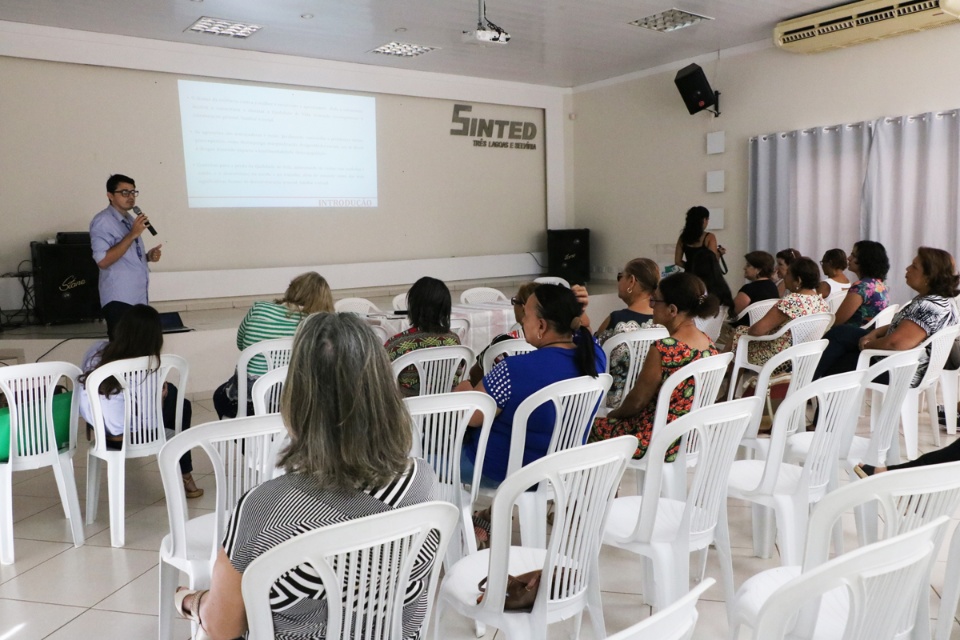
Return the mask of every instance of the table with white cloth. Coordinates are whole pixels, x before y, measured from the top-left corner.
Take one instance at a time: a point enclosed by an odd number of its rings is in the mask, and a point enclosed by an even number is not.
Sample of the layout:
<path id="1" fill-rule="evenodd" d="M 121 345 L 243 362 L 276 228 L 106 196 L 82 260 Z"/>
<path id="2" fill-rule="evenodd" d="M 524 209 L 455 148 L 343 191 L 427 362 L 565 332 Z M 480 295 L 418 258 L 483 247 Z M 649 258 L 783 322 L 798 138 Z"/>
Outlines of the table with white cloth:
<path id="1" fill-rule="evenodd" d="M 469 321 L 469 329 L 464 343 L 477 353 L 486 348 L 497 335 L 507 333 L 516 322 L 512 304 L 508 302 L 493 302 L 487 303 L 453 305 L 450 318 L 460 318 Z M 391 337 L 409 328 L 410 324 L 406 316 L 387 314 L 371 314 L 366 316 L 367 322 L 383 327 Z"/>

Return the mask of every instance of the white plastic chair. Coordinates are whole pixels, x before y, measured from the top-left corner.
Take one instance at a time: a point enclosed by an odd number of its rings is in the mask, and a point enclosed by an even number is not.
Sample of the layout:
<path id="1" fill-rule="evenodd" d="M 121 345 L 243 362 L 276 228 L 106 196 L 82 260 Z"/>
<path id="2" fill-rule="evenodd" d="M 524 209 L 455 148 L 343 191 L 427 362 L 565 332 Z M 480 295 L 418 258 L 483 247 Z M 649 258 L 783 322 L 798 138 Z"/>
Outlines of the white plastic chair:
<path id="1" fill-rule="evenodd" d="M 789 332 L 791 336 L 791 346 L 821 339 L 833 322 L 833 313 L 819 313 L 800 317 L 789 321 L 773 334 L 761 336 L 752 336 L 746 335 L 740 336 L 736 349 L 736 353 L 731 374 L 728 395 L 728 399 L 733 399 L 738 385 L 738 380 L 741 372 L 745 370 L 759 373 L 763 365 L 752 364 L 749 360 L 749 344 L 757 342 L 773 341 Z"/>
<path id="2" fill-rule="evenodd" d="M 65 515 L 69 520 L 72 537 L 75 547 L 83 546 L 85 540 L 74 472 L 73 461 L 77 440 L 79 391 L 78 378 L 82 372 L 76 365 L 64 362 L 41 363 L 14 365 L 0 368 L 0 395 L 6 398 L 9 409 L 9 459 L 0 463 L 0 564 L 13 564 L 14 558 L 12 472 L 35 469 L 49 466 L 53 469 Z M 58 446 L 54 425 L 53 404 L 56 386 L 64 379 L 68 381 L 72 392 L 69 414 L 69 440 L 61 450 Z"/>
<path id="3" fill-rule="evenodd" d="M 362 638 L 370 640 L 391 640 L 403 638 L 403 610 L 414 608 L 417 603 L 407 603 L 408 591 L 419 594 L 421 590 L 412 586 L 411 575 L 421 556 L 429 558 L 429 567 L 420 578 L 426 586 L 424 618 L 417 637 L 426 637 L 441 562 L 437 561 L 456 529 L 458 514 L 455 506 L 442 502 L 427 502 L 312 530 L 279 544 L 251 562 L 242 575 L 241 589 L 249 627 L 248 640 L 271 640 L 275 637 L 270 592 L 277 580 L 296 567 L 318 577 L 323 588 L 327 610 L 324 638 Z"/>
<path id="4" fill-rule="evenodd" d="M 736 322 L 748 316 L 750 326 L 761 318 L 781 300 L 778 298 L 773 298 L 752 303 L 742 310 L 732 321 Z"/>
<path id="5" fill-rule="evenodd" d="M 268 372 L 276 368 L 288 365 L 291 357 L 293 338 L 289 337 L 261 341 L 243 350 L 238 358 L 237 371 L 237 393 L 238 401 L 236 417 L 245 417 L 247 412 L 248 397 L 247 378 L 248 365 L 251 359 L 257 356 L 262 356 L 266 363 Z"/>
<path id="6" fill-rule="evenodd" d="M 642 495 L 615 499 L 603 536 L 603 543 L 644 556 L 644 599 L 656 608 L 668 606 L 689 591 L 690 552 L 705 550 L 713 543 L 717 547 L 727 599 L 733 596 L 732 558 L 726 523 L 726 480 L 740 442 L 748 426 L 763 412 L 762 398 L 745 398 L 693 411 L 654 431 L 645 457 L 649 459 Z M 675 441 L 692 432 L 697 432 L 701 461 L 696 467 L 689 492 L 681 499 L 661 497 L 665 466 L 664 457 Z M 702 553 L 702 564 L 707 560 Z"/>
<path id="7" fill-rule="evenodd" d="M 99 497 L 101 460 L 107 465 L 111 546 L 124 547 L 125 477 L 125 459 L 152 456 L 156 454 L 166 441 L 162 410 L 163 386 L 172 370 L 177 371 L 179 388 L 176 404 L 175 433 L 180 433 L 182 427 L 183 405 L 188 380 L 189 366 L 185 359 L 175 355 L 162 355 L 159 364 L 151 357 L 118 360 L 101 366 L 90 373 L 85 382 L 92 415 L 95 439 L 87 454 L 86 505 L 86 524 L 93 524 L 97 516 Z M 124 402 L 124 424 L 123 441 L 119 450 L 108 450 L 101 398 L 98 391 L 102 382 L 111 377 L 116 378 L 120 384 Z"/>
<path id="8" fill-rule="evenodd" d="M 568 281 L 560 277 L 544 276 L 533 279 L 535 283 L 542 284 L 548 284 L 559 285 L 565 287 L 569 289 L 571 284 Z"/>
<path id="9" fill-rule="evenodd" d="M 737 637 L 740 625 L 756 629 L 759 612 L 770 593 L 791 580 L 825 563 L 830 556 L 831 538 L 842 517 L 852 510 L 859 512 L 871 505 L 874 520 L 880 510 L 884 538 L 890 538 L 930 523 L 942 516 L 951 516 L 960 505 L 960 462 L 914 468 L 879 474 L 865 480 L 852 482 L 830 493 L 814 508 L 809 521 L 807 540 L 802 564 L 781 567 L 760 572 L 745 581 L 730 604 L 731 637 Z M 925 600 L 915 620 L 921 630 L 929 628 Z M 836 605 L 829 608 L 833 612 L 842 612 L 847 605 L 835 597 Z M 921 633 L 918 637 L 929 637 L 929 633 Z M 952 575 L 947 572 L 947 583 Z M 907 626 L 913 623 L 904 620 Z"/>
<path id="10" fill-rule="evenodd" d="M 380 309 L 370 301 L 364 298 L 345 298 L 334 302 L 335 311 L 339 313 L 352 313 L 363 316 L 368 314 L 379 313 L 383 313 Z"/>
<path id="11" fill-rule="evenodd" d="M 950 640 L 953 632 L 953 624 L 960 599 L 960 535 L 954 530 L 950 543 L 945 567 L 943 587 L 941 591 L 940 607 L 935 628 L 935 640 Z M 953 471 L 954 477 L 960 476 L 960 470 Z M 948 465 L 938 465 L 942 467 Z"/>
<path id="12" fill-rule="evenodd" d="M 902 404 L 901 417 L 907 459 L 915 459 L 918 454 L 918 424 L 919 398 L 922 393 L 926 394 L 928 414 L 936 448 L 941 446 L 940 432 L 937 411 L 936 389 L 951 349 L 960 331 L 960 325 L 945 327 L 929 336 L 919 346 L 927 350 L 930 355 L 926 371 L 918 385 L 909 389 Z M 873 357 L 891 355 L 897 352 L 872 349 L 865 349 L 860 352 L 857 368 L 865 368 Z M 866 386 L 872 391 L 882 393 L 887 386 L 871 382 Z M 956 408 L 956 395 L 948 402 L 945 393 L 945 403 Z M 957 391 L 955 385 L 951 391 Z"/>
<path id="13" fill-rule="evenodd" d="M 393 376 L 398 377 L 403 370 L 410 366 L 414 367 L 419 377 L 419 396 L 451 392 L 475 360 L 475 355 L 468 346 L 441 346 L 418 349 L 407 353 L 392 361 Z"/>
<path id="14" fill-rule="evenodd" d="M 724 323 L 727 319 L 728 309 L 725 305 L 721 305 L 716 315 L 712 317 L 703 319 L 699 318 L 695 318 L 695 323 L 699 330 L 706 334 L 712 342 L 716 342 L 719 337 L 723 327 Z"/>
<path id="15" fill-rule="evenodd" d="M 406 398 L 404 401 L 412 419 L 414 446 L 413 455 L 424 459 L 432 466 L 437 475 L 440 487 L 439 499 L 454 504 L 462 514 L 458 529 L 458 543 L 448 545 L 444 561 L 447 568 L 462 557 L 477 551 L 476 539 L 472 522 L 471 507 L 477 496 L 487 439 L 497 409 L 495 399 L 484 393 L 471 391 Z M 478 450 L 470 493 L 466 492 L 461 481 L 461 451 L 468 424 L 475 411 L 480 411 L 483 416 L 478 443 Z"/>
<path id="16" fill-rule="evenodd" d="M 680 599 L 650 616 L 646 619 L 624 630 L 612 635 L 607 636 L 607 640 L 688 640 L 693 636 L 698 618 L 696 606 L 701 595 L 715 584 L 715 580 L 708 577 Z"/>
<path id="17" fill-rule="evenodd" d="M 614 350 L 621 346 L 629 352 L 629 365 L 623 385 L 623 391 L 621 395 L 621 402 L 634 385 L 652 344 L 657 340 L 669 337 L 669 331 L 663 327 L 653 327 L 651 328 L 642 328 L 635 331 L 629 331 L 612 336 L 603 343 L 602 347 L 607 359 L 606 373 L 610 373 L 610 366 L 613 359 Z"/>
<path id="18" fill-rule="evenodd" d="M 283 387 L 288 373 L 288 364 L 270 371 L 257 379 L 254 384 L 251 392 L 254 408 L 254 415 L 262 415 L 279 412 Z"/>
<path id="19" fill-rule="evenodd" d="M 522 468 L 526 445 L 527 423 L 531 415 L 543 405 L 552 404 L 555 416 L 550 442 L 545 455 L 583 446 L 604 395 L 609 389 L 613 379 L 607 374 L 600 374 L 596 377 L 583 376 L 554 383 L 529 396 L 516 408 L 512 425 L 510 446 L 506 476 L 508 477 Z M 546 547 L 547 503 L 553 497 L 551 487 L 544 483 L 534 491 L 529 491 L 516 499 L 520 526 L 521 539 L 524 545 L 530 547 Z M 480 493 L 488 495 L 492 492 L 480 487 Z"/>
<path id="20" fill-rule="evenodd" d="M 900 308 L 900 304 L 889 304 L 885 309 L 880 312 L 862 327 L 865 329 L 871 329 L 884 326 L 889 325 L 893 317 Z"/>
<path id="21" fill-rule="evenodd" d="M 462 345 L 468 345 L 471 326 L 470 320 L 466 318 L 450 318 L 450 331 L 456 335 L 460 341 Z"/>
<path id="22" fill-rule="evenodd" d="M 694 379 L 694 393 L 690 411 L 716 404 L 721 384 L 733 354 L 726 353 L 699 359 L 682 367 L 667 378 L 661 386 L 657 399 L 657 408 L 652 429 L 653 434 L 666 426 L 673 392 L 690 378 Z M 697 459 L 697 442 L 695 437 L 682 439 L 679 453 L 676 460 L 666 466 L 663 484 L 664 496 L 681 499 L 686 493 L 685 487 L 687 466 L 695 466 Z M 645 454 L 643 458 L 629 460 L 628 467 L 635 470 L 638 496 L 643 493 L 644 474 L 649 461 L 649 456 Z"/>
<path id="23" fill-rule="evenodd" d="M 396 295 L 392 300 L 391 306 L 394 312 L 403 311 L 407 311 L 407 291 Z"/>
<path id="24" fill-rule="evenodd" d="M 911 604 L 916 598 L 903 597 L 905 593 L 916 593 L 923 590 L 935 552 L 949 519 L 943 517 L 930 524 L 900 536 L 842 555 L 798 577 L 773 592 L 763 606 L 758 617 L 756 637 L 771 640 L 812 637 L 819 622 L 817 613 L 830 613 L 828 604 L 820 604 L 821 597 L 825 599 L 840 590 L 849 600 L 846 616 L 833 619 L 829 625 L 832 637 L 839 637 L 838 630 L 843 629 L 843 638 L 882 640 L 898 637 L 898 623 L 911 614 Z"/>
<path id="25" fill-rule="evenodd" d="M 795 392 L 782 403 L 775 417 L 766 460 L 739 460 L 733 463 L 729 477 L 728 496 L 753 503 L 753 532 L 755 553 L 760 557 L 771 557 L 773 543 L 774 522 L 770 517 L 770 510 L 774 511 L 776 533 L 779 543 L 782 565 L 798 564 L 803 550 L 809 507 L 824 496 L 838 472 L 840 450 L 845 429 L 855 429 L 864 371 L 854 371 L 820 379 Z M 788 439 L 804 420 L 794 414 L 804 415 L 807 402 L 816 398 L 819 408 L 819 420 L 803 467 L 784 461 Z"/>
<path id="26" fill-rule="evenodd" d="M 492 369 L 499 358 L 509 356 L 531 352 L 537 348 L 523 339 L 510 339 L 493 344 L 488 347 L 483 356 L 483 370 L 484 374 L 489 373 Z"/>
<path id="27" fill-rule="evenodd" d="M 830 313 L 836 314 L 847 295 L 848 290 L 842 289 L 829 294 L 824 300 L 828 307 Z"/>
<path id="28" fill-rule="evenodd" d="M 375 325 L 371 324 L 370 327 L 373 331 L 377 337 L 381 344 L 385 344 L 391 336 L 385 328 L 381 325 Z"/>
<path id="29" fill-rule="evenodd" d="M 497 491 L 492 506 L 491 547 L 458 561 L 445 576 L 438 599 L 436 615 L 439 620 L 447 606 L 464 616 L 498 628 L 508 640 L 546 640 L 548 624 L 573 617 L 579 631 L 583 609 L 588 607 L 595 638 L 605 637 L 598 568 L 601 533 L 626 462 L 636 448 L 637 440 L 631 435 L 558 452 L 533 462 L 506 478 Z M 511 546 L 512 509 L 526 490 L 538 484 L 551 484 L 555 507 L 553 527 L 548 546 L 541 548 Z M 542 579 L 531 612 L 505 612 L 503 608 L 508 574 L 519 575 L 535 569 L 542 569 Z M 477 603 L 477 584 L 485 576 L 488 581 L 482 602 Z M 439 624 L 434 627 L 434 640 L 439 640 Z"/>
<path id="30" fill-rule="evenodd" d="M 510 302 L 510 298 L 500 291 L 494 288 L 486 287 L 476 287 L 466 290 L 461 293 L 460 300 L 461 304 L 476 304 L 500 302 Z"/>
<path id="31" fill-rule="evenodd" d="M 275 476 L 276 442 L 286 436 L 286 429 L 279 414 L 222 420 L 196 426 L 170 439 L 160 451 L 158 463 L 164 488 L 170 531 L 160 544 L 159 640 L 170 640 L 173 634 L 174 598 L 181 571 L 187 576 L 190 589 L 209 588 L 213 565 L 238 499 L 247 491 Z M 184 489 L 179 470 L 179 458 L 192 448 L 202 448 L 212 463 L 216 485 L 216 500 L 213 512 L 189 518 Z"/>

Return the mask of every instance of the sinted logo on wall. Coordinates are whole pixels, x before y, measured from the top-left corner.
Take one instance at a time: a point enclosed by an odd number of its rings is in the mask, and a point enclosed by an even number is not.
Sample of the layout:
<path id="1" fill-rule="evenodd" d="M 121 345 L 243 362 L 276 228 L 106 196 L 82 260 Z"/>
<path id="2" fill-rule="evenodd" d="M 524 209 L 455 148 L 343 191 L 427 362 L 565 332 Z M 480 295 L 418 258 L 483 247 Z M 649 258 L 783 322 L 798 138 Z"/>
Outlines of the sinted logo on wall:
<path id="1" fill-rule="evenodd" d="M 527 142 L 536 138 L 537 132 L 537 127 L 535 123 L 531 122 L 490 119 L 466 116 L 461 114 L 472 112 L 472 105 L 455 104 L 453 108 L 452 121 L 456 126 L 449 131 L 451 135 L 473 137 L 473 147 L 503 148 L 508 149 L 537 150 L 537 145 L 533 142 Z"/>

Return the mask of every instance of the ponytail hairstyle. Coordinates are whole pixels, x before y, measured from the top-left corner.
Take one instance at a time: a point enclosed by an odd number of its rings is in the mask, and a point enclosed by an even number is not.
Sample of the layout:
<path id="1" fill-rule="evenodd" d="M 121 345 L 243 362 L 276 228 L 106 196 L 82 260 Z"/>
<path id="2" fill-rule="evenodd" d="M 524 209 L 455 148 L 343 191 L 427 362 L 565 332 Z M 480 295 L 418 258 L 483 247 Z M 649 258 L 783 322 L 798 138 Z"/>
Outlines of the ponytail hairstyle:
<path id="1" fill-rule="evenodd" d="M 594 341 L 588 329 L 581 325 L 580 317 L 583 312 L 583 306 L 571 290 L 560 285 L 548 284 L 540 284 L 532 293 L 537 299 L 536 311 L 537 317 L 546 321 L 552 330 L 561 335 L 575 337 L 576 349 L 575 360 L 582 375 L 598 377 L 594 348 Z"/>
<path id="2" fill-rule="evenodd" d="M 715 295 L 707 293 L 706 286 L 700 278 L 689 272 L 680 272 L 669 275 L 660 281 L 659 288 L 664 304 L 676 306 L 678 312 L 697 318 L 709 318 L 715 316 L 719 310 L 719 299 Z"/>
<path id="3" fill-rule="evenodd" d="M 701 206 L 694 206 L 689 209 L 686 214 L 685 223 L 680 235 L 681 243 L 688 245 L 696 243 L 704 233 L 704 221 L 708 219 L 710 214 L 708 208 Z"/>

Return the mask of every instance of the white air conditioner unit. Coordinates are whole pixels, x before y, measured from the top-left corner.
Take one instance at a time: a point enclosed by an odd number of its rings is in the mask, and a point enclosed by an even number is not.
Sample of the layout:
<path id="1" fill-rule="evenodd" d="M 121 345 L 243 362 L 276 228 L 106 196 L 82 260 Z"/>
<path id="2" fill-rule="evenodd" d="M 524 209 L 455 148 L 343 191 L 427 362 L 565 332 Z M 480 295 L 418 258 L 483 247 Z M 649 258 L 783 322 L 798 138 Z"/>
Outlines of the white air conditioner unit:
<path id="1" fill-rule="evenodd" d="M 780 47 L 791 52 L 810 53 L 845 47 L 889 37 L 912 31 L 919 31 L 958 22 L 957 17 L 960 13 L 960 0 L 908 0 L 899 2 L 890 0 L 863 0 L 781 22 L 774 28 L 774 42 Z"/>

